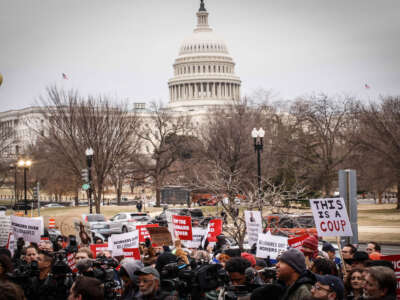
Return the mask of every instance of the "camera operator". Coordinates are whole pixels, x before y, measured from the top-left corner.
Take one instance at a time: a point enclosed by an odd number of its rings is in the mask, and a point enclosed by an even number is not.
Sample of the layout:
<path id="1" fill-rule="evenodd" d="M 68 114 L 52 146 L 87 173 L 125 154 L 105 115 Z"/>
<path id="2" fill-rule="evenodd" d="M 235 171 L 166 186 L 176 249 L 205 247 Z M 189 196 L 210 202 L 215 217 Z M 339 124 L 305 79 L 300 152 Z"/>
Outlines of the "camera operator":
<path id="1" fill-rule="evenodd" d="M 133 273 L 139 277 L 138 284 L 139 282 L 139 289 L 140 293 L 137 299 L 142 300 L 179 300 L 178 296 L 176 292 L 165 292 L 161 290 L 160 285 L 160 274 L 155 268 L 151 267 L 145 267 L 140 270 L 136 271 L 137 272 Z"/>
<path id="2" fill-rule="evenodd" d="M 95 278 L 82 276 L 79 276 L 71 287 L 69 295 L 68 300 L 104 300 L 104 292 L 102 282 Z"/>

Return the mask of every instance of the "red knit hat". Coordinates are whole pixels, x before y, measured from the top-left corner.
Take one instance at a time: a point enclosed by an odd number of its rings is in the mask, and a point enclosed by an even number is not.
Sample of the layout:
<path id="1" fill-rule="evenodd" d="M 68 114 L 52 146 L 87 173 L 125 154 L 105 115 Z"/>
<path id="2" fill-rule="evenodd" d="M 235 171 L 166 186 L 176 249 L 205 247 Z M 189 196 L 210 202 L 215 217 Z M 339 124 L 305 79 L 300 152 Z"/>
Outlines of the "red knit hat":
<path id="1" fill-rule="evenodd" d="M 252 267 L 254 267 L 256 265 L 256 261 L 255 257 L 251 254 L 246 252 L 242 252 L 244 253 L 241 253 L 241 257 L 249 261 L 250 262 Z"/>
<path id="2" fill-rule="evenodd" d="M 314 251 L 318 251 L 318 238 L 314 235 L 312 235 L 310 236 L 304 240 L 302 246 L 305 247 L 306 247 Z"/>

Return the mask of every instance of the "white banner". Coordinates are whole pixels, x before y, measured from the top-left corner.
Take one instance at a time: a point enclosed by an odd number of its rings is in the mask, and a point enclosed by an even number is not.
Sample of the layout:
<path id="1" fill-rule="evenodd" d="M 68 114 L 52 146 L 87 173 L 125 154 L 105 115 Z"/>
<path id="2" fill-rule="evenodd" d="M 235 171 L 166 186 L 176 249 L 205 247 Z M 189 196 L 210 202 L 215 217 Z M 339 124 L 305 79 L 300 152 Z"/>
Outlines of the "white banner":
<path id="1" fill-rule="evenodd" d="M 258 237 L 256 257 L 265 258 L 270 257 L 270 259 L 276 259 L 281 253 L 286 251 L 288 247 L 288 238 L 286 237 L 279 236 L 275 236 L 270 233 L 270 231 L 269 231 L 265 234 L 259 234 Z"/>
<path id="2" fill-rule="evenodd" d="M 310 199 L 310 206 L 311 206 L 318 234 L 318 236 L 351 236 L 353 235 L 346 208 L 345 203 L 343 198 L 327 198 L 325 199 Z"/>
<path id="3" fill-rule="evenodd" d="M 41 217 L 35 218 L 21 217 L 15 216 L 11 216 L 11 225 L 13 232 L 15 241 L 16 240 L 21 237 L 24 238 L 25 241 L 39 243 L 40 241 L 40 237 L 43 233 L 43 220 Z"/>
<path id="4" fill-rule="evenodd" d="M 259 234 L 262 233 L 262 223 L 261 212 L 259 211 L 247 211 L 247 210 L 244 212 L 246 224 L 246 232 L 247 234 L 249 247 L 253 247 L 253 244 L 257 243 Z"/>
<path id="5" fill-rule="evenodd" d="M 9 238 L 9 234 L 11 230 L 11 221 L 9 216 L 1 215 L 0 216 L 0 247 L 5 247 L 7 244 Z"/>
<path id="6" fill-rule="evenodd" d="M 108 249 L 112 251 L 112 255 L 113 257 L 118 256 L 122 256 L 123 254 L 123 249 L 128 248 L 139 248 L 139 233 L 137 229 L 133 231 L 121 234 L 112 234 L 108 240 Z"/>
<path id="7" fill-rule="evenodd" d="M 188 248 L 196 248 L 196 249 L 201 245 L 202 241 L 205 236 L 207 232 L 207 229 L 204 229 L 200 227 L 193 227 L 192 230 L 192 240 L 190 241 L 184 241 L 184 245 Z"/>

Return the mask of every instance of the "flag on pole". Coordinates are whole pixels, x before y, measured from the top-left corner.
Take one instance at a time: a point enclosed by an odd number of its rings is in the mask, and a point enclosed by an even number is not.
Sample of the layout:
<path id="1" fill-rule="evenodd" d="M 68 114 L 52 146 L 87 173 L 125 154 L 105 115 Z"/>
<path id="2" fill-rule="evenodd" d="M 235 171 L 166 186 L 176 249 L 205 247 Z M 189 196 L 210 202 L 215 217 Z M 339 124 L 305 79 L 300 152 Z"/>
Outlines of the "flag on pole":
<path id="1" fill-rule="evenodd" d="M 370 86 L 367 84 L 366 84 L 363 86 L 367 89 L 370 89 Z"/>
<path id="2" fill-rule="evenodd" d="M 68 80 L 68 78 L 66 74 L 64 73 L 62 73 L 62 78 L 66 80 Z"/>

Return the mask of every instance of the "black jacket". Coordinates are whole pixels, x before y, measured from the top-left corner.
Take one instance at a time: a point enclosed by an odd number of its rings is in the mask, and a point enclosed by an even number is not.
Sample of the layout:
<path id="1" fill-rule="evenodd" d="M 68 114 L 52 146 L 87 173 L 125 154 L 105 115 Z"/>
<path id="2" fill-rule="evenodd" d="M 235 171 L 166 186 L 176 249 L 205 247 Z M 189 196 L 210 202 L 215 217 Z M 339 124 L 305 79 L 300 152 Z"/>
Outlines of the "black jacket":
<path id="1" fill-rule="evenodd" d="M 306 271 L 302 273 L 295 283 L 288 287 L 286 287 L 286 289 L 281 299 L 284 300 L 300 300 L 304 299 L 304 294 L 308 294 L 305 296 L 310 296 L 311 294 L 310 289 L 311 291 L 311 286 L 315 284 L 316 280 L 315 275 L 307 269 Z"/>

